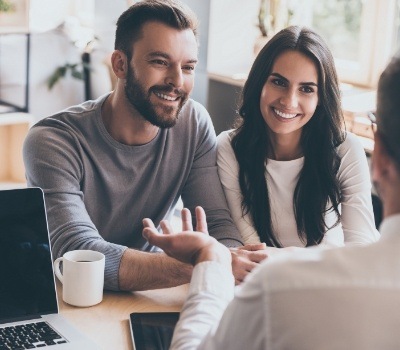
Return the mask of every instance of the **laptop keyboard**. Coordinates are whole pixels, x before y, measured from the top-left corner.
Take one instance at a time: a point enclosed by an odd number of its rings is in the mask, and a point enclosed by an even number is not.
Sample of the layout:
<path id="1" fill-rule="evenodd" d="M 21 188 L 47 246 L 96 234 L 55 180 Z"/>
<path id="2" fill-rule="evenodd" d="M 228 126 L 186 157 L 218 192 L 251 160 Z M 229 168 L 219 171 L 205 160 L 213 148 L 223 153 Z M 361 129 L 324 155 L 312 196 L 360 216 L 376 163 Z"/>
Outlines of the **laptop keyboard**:
<path id="1" fill-rule="evenodd" d="M 68 342 L 59 334 L 46 322 L 40 321 L 42 322 L 32 323 L 22 325 L 10 326 L 4 328 L 0 328 L 0 350 L 19 349 L 32 349 L 50 346 Z"/>

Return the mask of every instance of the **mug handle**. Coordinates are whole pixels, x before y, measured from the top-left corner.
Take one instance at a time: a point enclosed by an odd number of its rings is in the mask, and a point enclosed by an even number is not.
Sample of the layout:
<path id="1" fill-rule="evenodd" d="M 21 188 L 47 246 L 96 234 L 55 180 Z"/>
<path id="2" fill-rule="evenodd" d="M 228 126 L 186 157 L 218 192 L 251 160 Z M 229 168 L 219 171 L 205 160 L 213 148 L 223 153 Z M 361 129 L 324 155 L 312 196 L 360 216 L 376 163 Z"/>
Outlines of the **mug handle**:
<path id="1" fill-rule="evenodd" d="M 63 284 L 63 276 L 60 270 L 60 264 L 63 259 L 63 257 L 59 257 L 61 258 L 57 258 L 54 262 L 54 270 L 55 274 L 62 284 Z"/>

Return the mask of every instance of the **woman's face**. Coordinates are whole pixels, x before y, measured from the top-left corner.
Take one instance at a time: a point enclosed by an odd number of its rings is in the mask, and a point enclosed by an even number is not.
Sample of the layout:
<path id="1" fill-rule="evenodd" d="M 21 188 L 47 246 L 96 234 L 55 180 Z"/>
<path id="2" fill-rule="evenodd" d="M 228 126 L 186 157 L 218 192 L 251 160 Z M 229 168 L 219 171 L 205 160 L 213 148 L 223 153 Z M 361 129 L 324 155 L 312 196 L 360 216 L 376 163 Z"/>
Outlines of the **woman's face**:
<path id="1" fill-rule="evenodd" d="M 284 52 L 276 58 L 271 71 L 263 88 L 261 93 L 260 104 L 260 109 L 263 117 L 271 132 L 277 135 L 284 134 L 301 133 L 302 128 L 312 117 L 318 104 L 318 70 L 316 64 L 309 58 L 300 52 L 288 50 Z"/>

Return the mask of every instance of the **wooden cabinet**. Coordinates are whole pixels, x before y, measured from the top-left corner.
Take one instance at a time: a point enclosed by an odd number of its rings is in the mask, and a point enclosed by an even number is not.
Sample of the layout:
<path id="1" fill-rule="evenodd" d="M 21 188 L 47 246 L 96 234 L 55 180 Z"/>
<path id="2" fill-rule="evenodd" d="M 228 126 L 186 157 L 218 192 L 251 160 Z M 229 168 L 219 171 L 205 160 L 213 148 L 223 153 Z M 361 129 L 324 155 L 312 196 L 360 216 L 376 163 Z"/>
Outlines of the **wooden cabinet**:
<path id="1" fill-rule="evenodd" d="M 368 112 L 374 112 L 376 107 L 376 91 L 363 91 L 361 90 L 356 93 L 344 94 L 342 101 L 345 120 L 347 130 L 352 132 L 358 136 L 367 154 L 371 154 L 374 147 L 374 136 L 371 123 L 368 117 Z"/>
<path id="2" fill-rule="evenodd" d="M 16 101 L 9 101 L 10 94 L 6 89 L 8 85 L 12 84 L 4 80 L 0 81 L 2 85 L 0 90 L 0 189 L 22 187 L 26 186 L 25 172 L 22 154 L 23 143 L 29 129 L 33 125 L 34 119 L 32 115 L 28 113 L 29 107 L 29 78 L 30 44 L 30 33 L 24 28 L 14 27 L 4 27 L 5 23 L 0 28 L 0 44 L 4 40 L 9 41 L 15 37 L 24 37 L 26 41 L 21 41 L 22 47 L 20 54 L 23 55 L 22 63 L 14 67 L 23 75 L 23 80 L 21 83 L 21 88 L 16 91 L 17 92 Z M 1 45 L 0 55 L 7 58 L 7 50 L 3 50 L 6 45 Z M 2 67 L 4 73 L 8 68 Z"/>
<path id="3" fill-rule="evenodd" d="M 0 114 L 0 189 L 22 187 L 26 186 L 25 171 L 22 154 L 23 143 L 29 129 L 33 123 L 33 116 L 27 113 L 17 112 L 15 113 L 10 113 Z"/>

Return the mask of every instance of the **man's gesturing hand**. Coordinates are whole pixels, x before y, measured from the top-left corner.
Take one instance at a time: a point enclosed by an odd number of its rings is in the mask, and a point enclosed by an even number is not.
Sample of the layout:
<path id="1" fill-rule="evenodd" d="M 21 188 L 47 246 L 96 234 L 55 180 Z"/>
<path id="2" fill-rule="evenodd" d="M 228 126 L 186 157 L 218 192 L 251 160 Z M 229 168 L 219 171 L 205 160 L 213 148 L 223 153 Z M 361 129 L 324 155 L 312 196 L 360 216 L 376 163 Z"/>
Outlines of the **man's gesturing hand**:
<path id="1" fill-rule="evenodd" d="M 207 228 L 206 217 L 204 210 L 200 207 L 196 207 L 196 227 L 197 231 L 193 231 L 192 221 L 190 211 L 186 208 L 182 210 L 182 232 L 178 233 L 174 233 L 169 221 L 163 220 L 160 224 L 163 234 L 159 233 L 155 227 L 151 219 L 144 219 L 143 222 L 144 227 L 143 232 L 143 236 L 148 240 L 150 244 L 158 246 L 168 255 L 182 262 L 195 265 L 200 262 L 205 261 L 217 261 L 226 265 L 231 266 L 231 255 L 228 249 L 213 238 L 209 236 Z"/>

